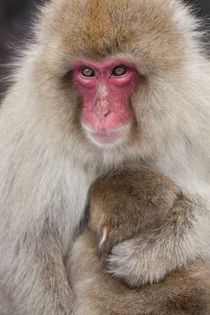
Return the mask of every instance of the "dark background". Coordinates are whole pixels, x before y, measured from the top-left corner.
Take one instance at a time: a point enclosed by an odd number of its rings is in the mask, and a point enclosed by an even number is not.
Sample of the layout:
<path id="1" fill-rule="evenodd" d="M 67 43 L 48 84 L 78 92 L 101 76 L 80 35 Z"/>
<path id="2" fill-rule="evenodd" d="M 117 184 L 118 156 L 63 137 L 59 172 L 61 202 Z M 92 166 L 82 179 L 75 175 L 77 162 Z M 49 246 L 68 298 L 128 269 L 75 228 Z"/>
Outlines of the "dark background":
<path id="1" fill-rule="evenodd" d="M 6 65 L 10 62 L 15 50 L 21 50 L 27 38 L 30 38 L 32 20 L 36 13 L 36 7 L 42 3 L 43 3 L 47 0 L 0 0 L 0 96 L 4 90 L 5 90 L 6 86 L 1 79 L 4 78 L 9 71 Z M 186 3 L 192 4 L 195 8 L 195 12 L 198 16 L 202 16 L 206 22 L 205 28 L 210 28 L 207 24 L 209 24 L 210 12 L 210 0 L 185 0 Z M 206 34 L 206 41 L 210 40 L 209 39 Z"/>

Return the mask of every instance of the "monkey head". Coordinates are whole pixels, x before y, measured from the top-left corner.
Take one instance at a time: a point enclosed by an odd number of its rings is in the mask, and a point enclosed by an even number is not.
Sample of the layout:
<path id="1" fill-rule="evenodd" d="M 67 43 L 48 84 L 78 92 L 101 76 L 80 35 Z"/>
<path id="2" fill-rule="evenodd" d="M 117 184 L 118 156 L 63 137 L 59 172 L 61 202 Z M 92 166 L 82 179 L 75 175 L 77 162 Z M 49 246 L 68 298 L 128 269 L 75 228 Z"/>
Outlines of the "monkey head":
<path id="1" fill-rule="evenodd" d="M 125 169 L 113 171 L 97 179 L 91 188 L 90 197 L 90 221 L 88 227 L 93 233 L 97 242 L 97 245 L 100 253 L 109 254 L 113 246 L 119 242 L 132 238 L 141 233 L 149 233 L 158 229 L 163 225 L 166 219 L 173 216 L 173 206 L 177 199 L 183 198 L 181 192 L 173 182 L 165 176 L 155 172 L 146 168 L 125 168 Z"/>
<path id="2" fill-rule="evenodd" d="M 173 142 L 166 140 L 174 135 L 180 130 L 173 120 L 175 115 L 170 115 L 170 110 L 176 111 L 176 107 L 168 109 L 168 105 L 171 101 L 171 94 L 167 90 L 174 91 L 181 78 L 177 71 L 185 60 L 186 48 L 188 43 L 187 36 L 194 24 L 193 18 L 183 27 L 184 17 L 187 13 L 177 1 L 165 0 L 152 1 L 152 8 L 148 15 L 148 5 L 142 0 L 129 0 L 115 1 L 111 0 L 71 1 L 61 0 L 58 5 L 56 0 L 52 0 L 51 5 L 44 8 L 42 22 L 43 26 L 43 32 L 38 40 L 42 42 L 43 49 L 34 58 L 39 58 L 39 65 L 35 62 L 37 76 L 41 72 L 41 80 L 49 82 L 49 94 L 52 99 L 57 114 L 62 116 L 61 128 L 67 130 L 70 139 L 76 139 L 82 153 L 87 146 L 91 155 L 94 146 L 96 153 L 106 150 L 112 155 L 118 149 L 118 156 L 126 159 L 128 154 L 130 160 L 130 148 L 141 151 L 141 158 L 150 154 L 154 157 L 154 149 L 159 150 L 158 141 L 168 145 Z M 41 85 L 40 76 L 37 80 L 39 84 L 39 91 L 43 96 L 47 93 L 45 84 Z M 54 1 L 56 5 L 56 10 L 52 10 Z"/>

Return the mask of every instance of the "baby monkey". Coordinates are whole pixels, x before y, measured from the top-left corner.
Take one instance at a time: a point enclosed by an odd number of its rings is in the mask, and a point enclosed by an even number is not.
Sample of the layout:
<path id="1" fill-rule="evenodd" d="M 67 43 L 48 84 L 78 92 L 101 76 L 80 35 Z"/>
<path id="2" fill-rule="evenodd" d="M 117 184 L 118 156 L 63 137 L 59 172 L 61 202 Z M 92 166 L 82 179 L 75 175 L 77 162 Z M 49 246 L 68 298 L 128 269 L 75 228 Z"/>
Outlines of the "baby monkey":
<path id="1" fill-rule="evenodd" d="M 89 314 L 100 315 L 104 314 L 111 315 L 119 314 L 123 315 L 148 314 L 168 314 L 172 315 L 179 314 L 210 314 L 210 265 L 208 261 L 201 261 L 197 259 L 193 262 L 189 262 L 188 267 L 175 266 L 174 270 L 165 279 L 158 283 L 150 285 L 150 260 L 145 261 L 145 265 L 148 270 L 148 283 L 141 287 L 134 287 L 135 281 L 131 276 L 127 278 L 117 278 L 108 272 L 108 266 L 109 256 L 117 244 L 130 239 L 141 236 L 138 246 L 142 247 L 142 256 L 138 259 L 144 259 L 144 250 L 150 245 L 158 252 L 160 242 L 170 242 L 170 234 L 177 233 L 177 240 L 181 235 L 183 225 L 190 210 L 190 202 L 175 184 L 165 176 L 145 168 L 128 168 L 112 172 L 96 180 L 90 191 L 90 219 L 88 225 L 75 242 L 69 261 L 68 268 L 73 289 L 76 295 L 75 315 Z M 163 264 L 170 261 L 169 256 L 178 254 L 172 250 L 163 254 Z M 179 210 L 184 206 L 186 214 Z M 164 230 L 164 239 L 161 235 Z"/>

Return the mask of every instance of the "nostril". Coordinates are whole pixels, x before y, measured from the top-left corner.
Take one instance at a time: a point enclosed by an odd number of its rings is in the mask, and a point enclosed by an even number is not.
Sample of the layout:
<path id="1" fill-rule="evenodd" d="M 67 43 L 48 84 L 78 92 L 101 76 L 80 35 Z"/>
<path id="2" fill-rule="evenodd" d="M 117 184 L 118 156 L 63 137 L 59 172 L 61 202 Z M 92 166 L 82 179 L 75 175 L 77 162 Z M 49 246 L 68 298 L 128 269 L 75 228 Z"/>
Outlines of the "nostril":
<path id="1" fill-rule="evenodd" d="M 98 101 L 94 108 L 94 111 L 99 120 L 102 120 L 106 118 L 111 112 L 110 107 L 108 102 L 104 102 L 100 101 L 99 103 Z"/>
<path id="2" fill-rule="evenodd" d="M 109 109 L 104 113 L 104 117 L 106 117 L 110 114 L 110 110 Z"/>

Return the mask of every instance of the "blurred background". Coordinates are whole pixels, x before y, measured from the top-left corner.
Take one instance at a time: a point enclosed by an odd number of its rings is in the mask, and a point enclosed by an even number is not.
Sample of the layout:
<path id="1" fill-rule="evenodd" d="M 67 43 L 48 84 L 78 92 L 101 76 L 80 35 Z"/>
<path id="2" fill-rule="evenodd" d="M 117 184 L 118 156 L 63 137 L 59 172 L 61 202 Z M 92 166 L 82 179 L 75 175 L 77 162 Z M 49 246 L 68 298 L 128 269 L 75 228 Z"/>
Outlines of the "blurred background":
<path id="1" fill-rule="evenodd" d="M 6 74 L 10 72 L 7 66 L 6 66 L 11 59 L 14 54 L 15 49 L 21 50 L 24 44 L 31 34 L 31 26 L 33 18 L 35 15 L 37 10 L 37 6 L 43 3 L 48 0 L 0 0 L 0 95 L 5 91 L 7 87 L 2 78 L 6 77 Z M 195 9 L 195 14 L 202 17 L 206 22 L 204 27 L 209 29 L 208 23 L 209 25 L 210 11 L 210 0 L 185 0 L 186 3 L 190 3 Z M 206 34 L 206 41 L 210 40 Z"/>

